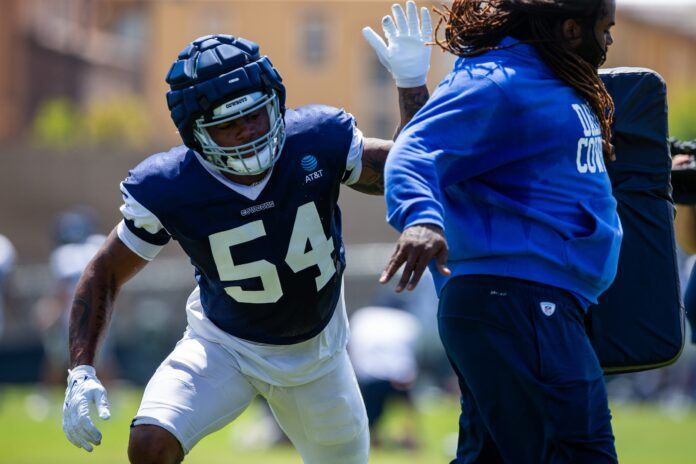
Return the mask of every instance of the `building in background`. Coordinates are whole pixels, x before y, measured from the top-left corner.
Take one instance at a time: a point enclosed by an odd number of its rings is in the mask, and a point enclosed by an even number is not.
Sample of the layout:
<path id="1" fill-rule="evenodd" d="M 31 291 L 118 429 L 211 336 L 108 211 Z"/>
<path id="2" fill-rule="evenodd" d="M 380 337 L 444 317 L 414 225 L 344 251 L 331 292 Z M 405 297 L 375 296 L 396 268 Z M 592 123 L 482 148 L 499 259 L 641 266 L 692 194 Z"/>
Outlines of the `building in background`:
<path id="1" fill-rule="evenodd" d="M 696 88 L 696 5 L 669 5 L 667 1 L 657 0 L 651 5 L 631 5 L 622 8 L 619 0 L 619 10 L 614 35 L 614 43 L 608 56 L 607 66 L 638 66 L 654 69 L 664 77 L 670 91 L 676 95 L 685 90 Z"/>
<path id="2" fill-rule="evenodd" d="M 142 68 L 144 31 L 147 24 L 147 10 L 145 1 L 111 0 L 3 0 L 3 14 L 0 18 L 0 55 L 5 63 L 14 63 L 11 67 L 6 68 L 0 78 L 2 102 L 0 114 L 0 137 L 15 139 L 18 133 L 28 137 L 35 116 L 45 102 L 62 97 L 81 106 L 114 95 L 142 93 Z"/>
<path id="3" fill-rule="evenodd" d="M 368 25 L 381 31 L 378 19 L 389 13 L 392 1 L 278 1 L 234 0 L 225 2 L 152 2 L 149 6 L 150 42 L 157 53 L 148 61 L 145 96 L 148 106 L 154 113 L 155 133 L 166 134 L 168 143 L 176 142 L 176 135 L 163 100 L 166 87 L 163 79 L 179 49 L 195 37 L 212 33 L 227 33 L 249 38 L 260 44 L 262 53 L 268 55 L 283 77 L 287 90 L 287 105 L 292 107 L 310 103 L 322 103 L 345 108 L 355 116 L 366 134 L 379 137 L 390 137 L 398 123 L 397 94 L 390 78 L 362 36 L 361 29 Z M 437 83 L 451 67 L 452 58 L 444 54 L 433 53 L 430 85 Z M 437 2 L 419 1 L 424 6 L 435 6 Z"/>
<path id="4" fill-rule="evenodd" d="M 392 1 L 331 0 L 327 1 L 290 0 L 168 1 L 144 0 L 3 0 L 3 14 L 0 18 L 0 59 L 13 65 L 0 75 L 0 139 L 15 139 L 18 134 L 26 135 L 43 103 L 52 98 L 65 97 L 83 108 L 94 102 L 114 96 L 134 95 L 142 102 L 152 127 L 150 140 L 156 145 L 175 144 L 177 137 L 164 104 L 164 76 L 178 50 L 193 38 L 210 33 L 227 33 L 253 38 L 281 72 L 287 85 L 289 106 L 318 102 L 344 107 L 353 112 L 367 132 L 380 137 L 388 136 L 396 125 L 396 93 L 359 31 L 367 24 L 378 30 L 377 19 L 388 12 Z M 657 70 L 677 93 L 684 87 L 693 87 L 696 68 L 696 6 L 669 6 L 657 1 L 654 6 L 619 6 L 618 25 L 615 30 L 615 42 L 608 62 L 608 66 L 644 66 Z M 452 57 L 435 51 L 430 85 L 437 83 L 451 67 Z M 437 8 L 441 2 L 425 1 L 418 4 Z"/>
<path id="5" fill-rule="evenodd" d="M 175 144 L 178 138 L 167 111 L 164 96 L 167 89 L 164 78 L 174 58 L 183 45 L 199 36 L 212 33 L 225 33 L 247 37 L 260 43 L 262 52 L 270 56 L 282 74 L 289 90 L 288 106 L 297 106 L 311 102 L 342 106 L 353 112 L 368 132 L 376 136 L 389 136 L 397 124 L 396 91 L 359 31 L 367 24 L 378 30 L 377 18 L 388 13 L 391 1 L 358 2 L 350 1 L 185 1 L 167 2 L 146 0 L 2 0 L 8 6 L 0 24 L 0 57 L 17 65 L 8 73 L 3 73 L 0 83 L 3 110 L 0 114 L 0 137 L 6 139 L 21 134 L 26 137 L 44 103 L 52 99 L 65 98 L 82 108 L 113 96 L 137 95 L 146 110 L 154 145 Z M 432 84 L 440 79 L 450 67 L 452 58 L 435 52 L 433 60 Z M 431 7 L 436 2 L 419 2 Z"/>
<path id="6" fill-rule="evenodd" d="M 25 85 L 23 83 L 26 74 L 24 61 L 26 56 L 25 48 L 26 42 L 20 22 L 21 14 L 21 5 L 20 0 L 2 1 L 3 13 L 0 17 L 0 62 L 5 63 L 4 69 L 0 74 L 0 140 L 7 142 L 17 138 L 18 134 L 22 133 L 22 125 L 26 117 L 23 109 Z M 6 65 L 12 62 L 12 66 Z"/>

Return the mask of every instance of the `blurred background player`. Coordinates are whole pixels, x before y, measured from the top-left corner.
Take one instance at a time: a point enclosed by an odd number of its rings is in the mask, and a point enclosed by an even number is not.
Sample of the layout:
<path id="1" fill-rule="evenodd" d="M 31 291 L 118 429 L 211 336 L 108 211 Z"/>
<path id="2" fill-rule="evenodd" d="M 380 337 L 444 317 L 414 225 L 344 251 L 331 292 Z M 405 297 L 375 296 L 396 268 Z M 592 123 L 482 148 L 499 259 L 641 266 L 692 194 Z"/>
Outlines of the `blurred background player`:
<path id="1" fill-rule="evenodd" d="M 677 203 L 676 208 L 675 225 L 676 239 L 682 250 L 690 255 L 696 254 L 696 205 L 685 203 L 681 204 Z M 682 289 L 684 293 L 684 301 L 686 313 L 689 322 L 691 335 L 691 342 L 696 344 L 696 269 L 691 262 L 690 268 L 685 270 L 685 274 L 682 279 Z M 672 159 L 674 169 L 678 170 L 685 169 L 694 169 L 694 152 L 696 152 L 696 141 L 686 142 L 679 142 L 674 140 L 671 145 L 674 155 Z M 696 184 L 692 188 L 696 191 Z"/>
<path id="2" fill-rule="evenodd" d="M 674 225 L 677 241 L 682 250 L 690 255 L 696 254 L 696 206 L 691 203 L 681 203 L 677 202 L 677 211 L 674 221 Z M 692 265 L 682 277 L 682 289 L 684 293 L 684 305 L 691 332 L 691 342 L 696 344 L 696 270 Z M 696 166 L 694 160 L 694 153 L 696 153 L 696 140 L 688 142 L 682 142 L 672 139 L 670 145 L 672 152 L 672 170 L 693 170 Z M 696 183 L 690 187 L 696 192 Z"/>
<path id="3" fill-rule="evenodd" d="M 418 286 L 408 294 L 398 293 L 380 286 L 375 292 L 372 305 L 357 309 L 350 318 L 351 336 L 349 351 L 365 403 L 370 426 L 372 443 L 378 446 L 394 446 L 414 449 L 421 445 L 416 401 L 427 396 L 459 393 L 455 377 L 439 338 L 437 324 L 438 299 L 431 273 L 426 269 Z M 385 410 L 389 410 L 393 402 L 401 407 L 402 425 L 395 435 L 380 426 Z"/>
<path id="4" fill-rule="evenodd" d="M 609 408 L 602 370 L 586 333 L 583 319 L 586 310 L 612 282 L 616 273 L 622 230 L 605 164 L 615 158 L 611 135 L 613 104 L 597 73 L 613 40 L 610 31 L 615 21 L 615 0 L 525 0 L 455 1 L 445 16 L 445 39 L 440 46 L 460 57 L 432 97 L 397 138 L 385 169 L 388 221 L 402 234 L 381 279 L 385 283 L 405 263 L 396 291 L 414 288 L 431 259 L 440 298 L 438 317 L 441 338 L 459 380 L 462 393 L 458 451 L 454 463 L 617 463 Z"/>
<path id="5" fill-rule="evenodd" d="M 40 331 L 44 352 L 42 371 L 42 380 L 45 385 L 58 385 L 64 381 L 64 373 L 68 366 L 68 322 L 71 305 L 77 284 L 85 268 L 104 242 L 106 236 L 97 233 L 96 219 L 94 213 L 87 207 L 77 206 L 58 214 L 54 227 L 54 241 L 56 245 L 49 258 L 49 264 L 52 280 L 52 291 L 36 302 L 33 311 L 36 328 Z M 112 378 L 113 366 L 111 351 L 108 347 L 100 356 L 108 360 L 103 367 L 104 371 L 104 378 Z"/>
<path id="6" fill-rule="evenodd" d="M 16 251 L 10 240 L 4 235 L 0 234 L 0 340 L 2 337 L 5 326 L 5 317 L 7 294 L 7 290 L 9 286 L 9 278 L 13 270 L 16 258 Z"/>
<path id="7" fill-rule="evenodd" d="M 418 366 L 418 387 L 423 391 L 428 390 L 433 393 L 458 393 L 456 378 L 448 361 L 445 351 L 439 338 L 437 318 L 438 298 L 437 293 L 431 272 L 427 268 L 423 274 L 418 286 L 408 293 L 395 293 L 390 289 L 380 286 L 375 298 L 375 305 L 400 309 L 415 317 L 419 326 L 419 333 L 415 343 L 415 353 Z"/>
<path id="8" fill-rule="evenodd" d="M 394 444 L 407 448 L 416 448 L 418 445 L 415 420 L 416 415 L 413 394 L 413 389 L 418 373 L 416 347 L 421 328 L 418 319 L 414 316 L 397 307 L 383 306 L 368 306 L 355 311 L 350 318 L 351 336 L 348 348 L 366 408 L 372 444 L 378 446 L 391 444 L 382 439 L 378 426 L 386 405 L 394 400 L 400 400 L 406 406 L 407 414 L 401 433 Z"/>
<path id="9" fill-rule="evenodd" d="M 688 323 L 686 329 L 689 342 L 696 345 L 696 266 L 694 266 L 694 255 L 696 255 L 696 206 L 693 202 L 693 193 L 684 197 L 689 202 L 680 203 L 680 195 L 675 195 L 676 206 L 675 227 L 675 234 L 679 248 L 682 265 L 680 269 L 681 286 L 685 311 Z M 644 394 L 641 399 L 645 399 L 656 396 L 656 392 L 668 400 L 662 402 L 673 405 L 677 405 L 681 410 L 696 398 L 696 366 L 694 366 L 694 352 L 687 349 L 683 351 L 682 358 L 692 361 L 672 366 L 660 376 L 655 375 L 646 382 L 636 383 L 633 389 Z M 694 158 L 696 151 L 696 140 L 688 141 L 681 141 L 674 139 L 670 139 L 670 147 L 673 155 L 672 162 L 673 170 L 694 170 L 696 166 Z M 696 192 L 696 183 L 692 183 L 688 187 L 689 192 Z"/>
<path id="10" fill-rule="evenodd" d="M 342 183 L 364 193 L 383 193 L 383 167 L 391 141 L 364 138 L 351 115 L 335 108 L 316 105 L 285 109 L 285 90 L 279 74 L 254 42 L 225 35 L 200 37 L 182 50 L 167 76 L 169 109 L 185 145 L 152 156 L 133 169 L 122 185 L 124 218 L 88 266 L 77 288 L 70 319 L 70 369 L 63 418 L 63 428 L 70 442 L 89 451 L 102 440 L 89 417 L 89 405 L 94 402 L 102 420 L 110 416 L 105 390 L 97 378 L 93 364 L 97 349 L 106 332 L 114 300 L 121 286 L 153 259 L 170 239 L 175 238 L 192 260 L 198 285 L 187 301 L 188 326 L 183 338 L 149 381 L 130 433 L 129 456 L 132 463 L 177 463 L 202 438 L 236 419 L 257 395 L 264 395 L 281 427 L 307 463 L 367 463 L 369 435 L 363 402 L 345 349 L 348 333 L 342 290 L 342 275 L 345 263 L 337 196 Z M 388 45 L 380 40 L 371 42 L 399 86 L 402 123 L 406 123 L 427 99 L 426 77 L 429 66 L 431 29 L 427 8 L 422 10 L 420 25 L 415 4 L 409 1 L 406 14 L 398 4 L 383 22 Z"/>

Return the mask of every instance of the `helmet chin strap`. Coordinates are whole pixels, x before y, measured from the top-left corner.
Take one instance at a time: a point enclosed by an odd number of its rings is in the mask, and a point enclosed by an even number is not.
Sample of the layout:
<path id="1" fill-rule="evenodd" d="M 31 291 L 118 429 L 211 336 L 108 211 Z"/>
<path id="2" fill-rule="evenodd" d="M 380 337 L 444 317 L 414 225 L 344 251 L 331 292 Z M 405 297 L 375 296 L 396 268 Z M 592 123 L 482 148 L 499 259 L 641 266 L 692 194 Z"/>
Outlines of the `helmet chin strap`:
<path id="1" fill-rule="evenodd" d="M 582 43 L 577 52 L 580 57 L 593 66 L 598 68 L 603 65 L 606 60 L 606 50 L 602 47 L 597 38 L 594 29 L 594 22 L 583 27 L 582 38 Z"/>

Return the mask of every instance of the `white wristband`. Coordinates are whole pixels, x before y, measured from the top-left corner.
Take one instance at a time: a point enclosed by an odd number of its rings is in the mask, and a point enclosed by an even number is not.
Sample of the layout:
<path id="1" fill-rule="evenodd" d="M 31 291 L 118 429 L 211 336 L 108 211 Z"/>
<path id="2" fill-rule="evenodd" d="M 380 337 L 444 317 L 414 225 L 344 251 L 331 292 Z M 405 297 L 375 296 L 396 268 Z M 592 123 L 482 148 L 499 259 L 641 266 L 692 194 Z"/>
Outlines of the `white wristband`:
<path id="1" fill-rule="evenodd" d="M 77 377 L 86 375 L 90 377 L 96 377 L 96 372 L 94 367 L 90 365 L 78 365 L 72 369 L 68 369 L 68 385 Z"/>
<path id="2" fill-rule="evenodd" d="M 414 88 L 422 86 L 426 84 L 427 80 L 427 75 L 411 78 L 401 78 L 395 79 L 396 86 L 399 88 Z"/>

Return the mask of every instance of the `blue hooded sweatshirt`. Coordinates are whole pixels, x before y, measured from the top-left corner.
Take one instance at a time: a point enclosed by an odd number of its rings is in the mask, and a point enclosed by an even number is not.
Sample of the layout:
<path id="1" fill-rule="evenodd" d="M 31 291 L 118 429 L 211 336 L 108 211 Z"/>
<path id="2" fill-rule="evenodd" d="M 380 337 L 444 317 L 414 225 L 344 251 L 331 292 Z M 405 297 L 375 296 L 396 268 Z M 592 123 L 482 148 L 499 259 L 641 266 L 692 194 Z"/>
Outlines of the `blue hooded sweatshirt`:
<path id="1" fill-rule="evenodd" d="M 449 245 L 449 266 L 453 276 L 478 274 L 514 277 L 562 288 L 578 296 L 583 304 L 596 303 L 599 295 L 609 287 L 616 274 L 622 231 L 602 154 L 602 135 L 598 120 L 585 100 L 546 65 L 531 45 L 518 44 L 509 48 L 491 51 L 473 58 L 458 58 L 452 71 L 440 84 L 428 102 L 402 131 L 389 155 L 385 169 L 387 213 L 387 222 L 400 231 L 417 224 L 432 224 L 443 228 Z M 450 277 L 442 276 L 432 268 L 439 291 Z M 499 45 L 508 47 L 517 41 L 506 37 Z"/>

